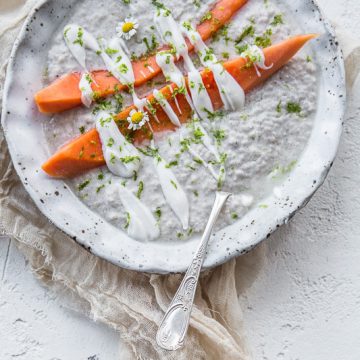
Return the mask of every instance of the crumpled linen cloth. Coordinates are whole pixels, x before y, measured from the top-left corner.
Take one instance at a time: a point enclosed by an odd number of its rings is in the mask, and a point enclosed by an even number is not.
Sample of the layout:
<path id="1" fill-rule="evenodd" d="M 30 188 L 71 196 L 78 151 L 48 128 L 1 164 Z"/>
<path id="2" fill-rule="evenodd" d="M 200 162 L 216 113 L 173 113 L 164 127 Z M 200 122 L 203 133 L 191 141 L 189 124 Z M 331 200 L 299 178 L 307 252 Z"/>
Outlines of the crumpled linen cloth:
<path id="1" fill-rule="evenodd" d="M 107 324 L 117 331 L 122 342 L 128 346 L 130 358 L 141 359 L 175 359 L 180 360 L 197 359 L 211 359 L 244 360 L 252 358 L 246 347 L 245 332 L 242 321 L 242 312 L 237 299 L 242 290 L 236 278 L 236 274 L 244 278 L 243 283 L 251 281 L 265 260 L 264 246 L 260 246 L 250 254 L 202 274 L 185 347 L 177 352 L 165 352 L 156 345 L 155 336 L 158 325 L 181 280 L 182 275 L 172 275 L 166 276 L 143 274 L 119 268 L 89 253 L 51 224 L 38 210 L 23 187 L 12 165 L 2 130 L 0 130 L 0 231 L 15 240 L 18 247 L 28 260 L 34 273 L 45 285 L 61 294 L 69 306 L 84 313 L 94 320 Z M 37 0 L 0 0 L 0 101 L 2 97 L 2 90 L 7 62 L 13 43 L 22 23 Z M 340 34 L 346 58 L 348 84 L 352 85 L 359 70 L 360 48 L 354 46 L 355 42 L 348 41 L 348 36 Z"/>

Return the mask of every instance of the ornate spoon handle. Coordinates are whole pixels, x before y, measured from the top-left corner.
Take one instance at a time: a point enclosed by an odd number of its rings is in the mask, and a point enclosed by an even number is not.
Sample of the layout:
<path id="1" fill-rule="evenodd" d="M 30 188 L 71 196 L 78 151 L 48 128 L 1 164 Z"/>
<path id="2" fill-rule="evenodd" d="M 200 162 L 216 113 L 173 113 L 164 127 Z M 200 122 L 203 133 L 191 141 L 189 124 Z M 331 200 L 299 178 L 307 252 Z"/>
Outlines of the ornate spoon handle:
<path id="1" fill-rule="evenodd" d="M 156 340 L 159 346 L 166 350 L 176 350 L 180 348 L 184 345 L 184 341 L 188 328 L 195 294 L 201 269 L 206 255 L 206 250 L 212 231 L 214 225 L 224 204 L 231 194 L 223 192 L 217 192 L 216 197 L 211 214 L 206 227 L 199 246 L 189 267 L 161 323 L 157 333 Z"/>

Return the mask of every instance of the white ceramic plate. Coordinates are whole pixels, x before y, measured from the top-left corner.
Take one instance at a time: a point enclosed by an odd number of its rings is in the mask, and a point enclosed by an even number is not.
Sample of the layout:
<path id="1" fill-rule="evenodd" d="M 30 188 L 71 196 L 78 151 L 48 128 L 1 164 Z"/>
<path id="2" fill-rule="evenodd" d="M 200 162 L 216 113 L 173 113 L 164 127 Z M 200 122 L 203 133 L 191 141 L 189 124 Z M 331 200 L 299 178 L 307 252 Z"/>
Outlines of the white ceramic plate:
<path id="1" fill-rule="evenodd" d="M 184 271 L 189 264 L 198 239 L 182 243 L 141 243 L 130 238 L 86 207 L 69 189 L 63 181 L 48 178 L 40 169 L 40 165 L 48 158 L 48 151 L 41 123 L 47 118 L 39 114 L 33 101 L 33 95 L 41 86 L 41 74 L 47 54 L 49 39 L 71 11 L 71 6 L 77 0 L 48 0 L 28 18 L 15 44 L 11 55 L 5 87 L 2 119 L 2 123 L 14 165 L 25 187 L 41 211 L 56 225 L 93 253 L 122 267 L 140 271 L 163 273 Z M 325 179 L 335 157 L 341 133 L 343 112 L 345 108 L 345 87 L 343 58 L 332 29 L 322 15 L 314 2 L 309 0 L 292 0 L 281 2 L 302 26 L 304 33 L 314 33 L 325 34 L 311 44 L 316 55 L 319 74 L 319 83 L 317 112 L 311 137 L 306 150 L 300 159 L 297 166 L 281 186 L 283 196 L 279 199 L 272 196 L 264 200 L 269 205 L 267 209 L 254 208 L 242 219 L 214 235 L 210 244 L 205 264 L 207 268 L 223 263 L 232 258 L 247 252 L 272 233 L 278 227 L 289 220 L 295 212 L 307 203 L 312 195 Z"/>

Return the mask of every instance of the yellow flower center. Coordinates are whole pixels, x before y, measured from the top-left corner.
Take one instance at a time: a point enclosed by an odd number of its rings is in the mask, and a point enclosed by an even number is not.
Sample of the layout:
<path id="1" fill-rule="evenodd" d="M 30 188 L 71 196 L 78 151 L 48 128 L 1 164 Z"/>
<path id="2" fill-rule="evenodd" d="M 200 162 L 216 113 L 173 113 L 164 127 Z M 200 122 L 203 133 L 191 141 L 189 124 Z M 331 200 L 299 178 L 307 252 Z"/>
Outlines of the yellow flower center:
<path id="1" fill-rule="evenodd" d="M 138 124 L 142 121 L 144 116 L 142 112 L 140 111 L 136 112 L 131 116 L 131 119 L 132 123 L 137 124 Z"/>
<path id="2" fill-rule="evenodd" d="M 122 31 L 125 33 L 127 33 L 134 29 L 134 23 L 132 22 L 127 22 L 125 23 L 124 23 L 122 27 Z"/>

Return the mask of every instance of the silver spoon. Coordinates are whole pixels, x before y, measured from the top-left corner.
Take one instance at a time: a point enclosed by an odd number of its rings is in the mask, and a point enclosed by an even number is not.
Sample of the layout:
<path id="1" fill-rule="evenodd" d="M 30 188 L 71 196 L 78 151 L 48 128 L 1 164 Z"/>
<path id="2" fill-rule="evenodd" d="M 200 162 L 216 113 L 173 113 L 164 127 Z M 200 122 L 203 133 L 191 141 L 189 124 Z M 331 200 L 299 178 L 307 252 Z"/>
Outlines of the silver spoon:
<path id="1" fill-rule="evenodd" d="M 232 194 L 224 192 L 217 192 L 213 208 L 199 246 L 189 267 L 159 327 L 156 338 L 157 343 L 162 349 L 174 351 L 184 346 L 184 341 L 188 328 L 195 294 L 202 266 L 205 258 L 207 246 L 212 232 L 213 227 L 217 219 L 222 208 L 227 200 Z"/>

